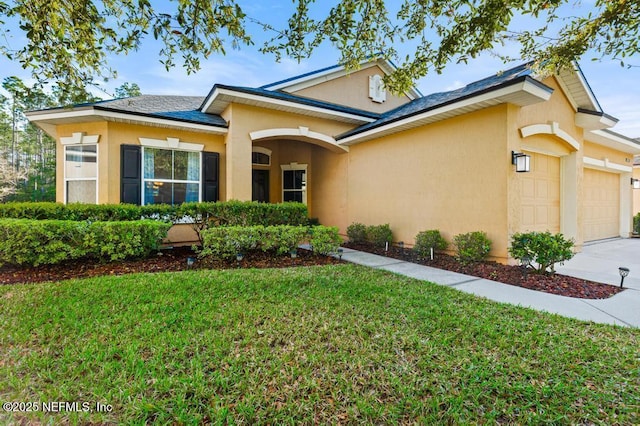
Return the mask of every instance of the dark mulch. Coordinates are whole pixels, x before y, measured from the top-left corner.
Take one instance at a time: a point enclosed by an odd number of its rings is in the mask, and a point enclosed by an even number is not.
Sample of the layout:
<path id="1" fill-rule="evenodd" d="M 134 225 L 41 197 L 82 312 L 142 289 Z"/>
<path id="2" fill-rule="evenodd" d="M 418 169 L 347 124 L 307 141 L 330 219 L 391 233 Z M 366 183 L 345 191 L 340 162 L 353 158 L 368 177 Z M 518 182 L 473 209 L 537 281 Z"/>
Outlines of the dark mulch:
<path id="1" fill-rule="evenodd" d="M 298 249 L 298 257 L 279 256 L 274 253 L 253 252 L 246 255 L 242 261 L 232 260 L 197 260 L 191 268 L 187 264 L 187 258 L 196 256 L 190 247 L 177 247 L 172 249 L 164 250 L 148 258 L 106 263 L 101 263 L 88 260 L 77 260 L 55 265 L 44 265 L 37 267 L 22 267 L 5 265 L 0 270 L 0 284 L 32 283 L 111 275 L 119 275 L 138 272 L 154 272 L 181 271 L 190 269 L 276 268 L 333 264 L 341 262 L 333 257 L 317 255 L 307 250 Z M 460 264 L 454 257 L 443 254 L 437 254 L 434 260 L 417 256 L 412 250 L 391 246 L 388 251 L 366 244 L 358 244 L 346 243 L 346 247 L 420 264 L 488 279 L 539 291 L 571 297 L 593 299 L 601 299 L 610 297 L 623 290 L 616 286 L 603 284 L 557 274 L 549 276 L 535 274 L 517 266 L 504 265 L 494 262 L 484 262 L 467 265 Z"/>
<path id="2" fill-rule="evenodd" d="M 384 247 L 375 247 L 369 244 L 359 244 L 347 243 L 343 246 L 357 250 L 364 251 L 437 268 L 461 273 L 534 290 L 575 298 L 600 299 L 608 298 L 624 290 L 615 285 L 603 284 L 558 274 L 550 276 L 533 273 L 532 269 L 526 270 L 522 267 L 500 264 L 496 262 L 481 262 L 468 265 L 463 265 L 452 256 L 444 254 L 436 254 L 433 260 L 416 255 L 412 250 L 391 246 L 386 252 Z"/>
<path id="3" fill-rule="evenodd" d="M 342 262 L 332 257 L 317 255 L 310 251 L 299 249 L 297 258 L 292 258 L 288 255 L 280 256 L 273 253 L 254 252 L 247 254 L 242 261 L 232 260 L 215 260 L 209 261 L 197 260 L 190 268 L 187 264 L 187 258 L 196 256 L 190 247 L 177 247 L 172 249 L 163 250 L 146 259 L 134 259 L 108 263 L 100 263 L 86 259 L 70 261 L 55 265 L 43 265 L 36 267 L 23 267 L 6 265 L 0 268 L 0 284 L 32 283 L 64 280 L 74 278 L 82 278 L 111 275 L 119 275 L 140 272 L 157 272 L 180 271 L 191 269 L 223 269 L 246 268 L 276 268 L 333 264 Z"/>

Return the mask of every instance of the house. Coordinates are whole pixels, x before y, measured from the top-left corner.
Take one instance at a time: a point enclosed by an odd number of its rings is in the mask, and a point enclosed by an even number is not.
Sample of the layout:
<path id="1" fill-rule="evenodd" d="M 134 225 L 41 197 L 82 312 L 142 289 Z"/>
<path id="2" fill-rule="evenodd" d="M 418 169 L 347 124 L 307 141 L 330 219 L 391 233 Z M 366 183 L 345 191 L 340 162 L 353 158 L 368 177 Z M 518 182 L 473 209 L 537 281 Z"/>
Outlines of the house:
<path id="1" fill-rule="evenodd" d="M 479 230 L 485 231 L 493 242 L 492 257 L 506 262 L 510 237 L 515 232 L 547 230 L 573 238 L 579 251 L 584 242 L 613 237 L 629 237 L 632 225 L 632 169 L 634 155 L 640 154 L 640 142 L 610 131 L 617 121 L 603 111 L 578 66 L 551 77 L 539 78 L 524 64 L 452 91 L 424 96 L 415 89 L 396 96 L 386 91 L 381 79 L 394 65 L 379 59 L 363 64 L 359 70 L 348 74 L 342 66 L 334 66 L 255 88 L 217 85 L 204 97 L 176 96 L 142 96 L 29 112 L 28 118 L 57 139 L 57 200 L 61 202 L 112 203 L 172 203 L 237 199 L 270 202 L 300 201 L 307 204 L 312 217 L 317 217 L 322 224 L 338 226 L 343 234 L 350 223 L 390 224 L 396 240 L 412 244 L 418 231 L 437 228 L 449 240 L 456 234 Z M 528 171 L 517 172 L 521 161 Z M 173 239 L 189 239 L 174 233 Z"/>

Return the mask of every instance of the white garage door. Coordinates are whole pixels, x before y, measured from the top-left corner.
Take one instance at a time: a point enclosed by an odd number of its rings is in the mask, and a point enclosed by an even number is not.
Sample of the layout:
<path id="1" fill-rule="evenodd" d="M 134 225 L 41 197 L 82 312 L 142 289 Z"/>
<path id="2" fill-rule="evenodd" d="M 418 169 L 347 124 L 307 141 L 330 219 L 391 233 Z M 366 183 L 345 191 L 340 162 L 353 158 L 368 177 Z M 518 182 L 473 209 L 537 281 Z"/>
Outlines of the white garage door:
<path id="1" fill-rule="evenodd" d="M 533 153 L 531 153 L 531 171 L 527 173 L 522 173 L 521 180 L 522 207 L 521 228 L 522 232 L 535 231 L 549 231 L 553 233 L 560 233 L 560 158 Z"/>
<path id="2" fill-rule="evenodd" d="M 607 238 L 616 237 L 620 235 L 619 217 L 620 215 L 620 178 L 618 174 L 610 173 L 598 170 L 590 169 L 585 169 L 583 190 L 584 196 L 584 209 L 583 236 L 585 241 L 589 241 Z"/>

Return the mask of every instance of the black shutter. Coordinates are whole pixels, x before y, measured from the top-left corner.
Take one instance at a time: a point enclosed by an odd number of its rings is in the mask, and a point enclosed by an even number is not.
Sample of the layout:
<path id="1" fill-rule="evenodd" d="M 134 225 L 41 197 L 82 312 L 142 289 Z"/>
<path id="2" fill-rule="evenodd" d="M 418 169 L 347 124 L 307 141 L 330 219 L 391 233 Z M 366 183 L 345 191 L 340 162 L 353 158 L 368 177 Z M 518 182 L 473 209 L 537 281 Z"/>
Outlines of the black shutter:
<path id="1" fill-rule="evenodd" d="M 121 203 L 127 203 L 141 205 L 142 168 L 141 161 L 141 147 L 136 145 L 121 145 L 121 188 L 120 199 Z"/>
<path id="2" fill-rule="evenodd" d="M 219 153 L 209 152 L 203 152 L 202 159 L 203 178 L 202 187 L 202 201 L 207 202 L 213 202 L 218 201 L 219 197 Z"/>

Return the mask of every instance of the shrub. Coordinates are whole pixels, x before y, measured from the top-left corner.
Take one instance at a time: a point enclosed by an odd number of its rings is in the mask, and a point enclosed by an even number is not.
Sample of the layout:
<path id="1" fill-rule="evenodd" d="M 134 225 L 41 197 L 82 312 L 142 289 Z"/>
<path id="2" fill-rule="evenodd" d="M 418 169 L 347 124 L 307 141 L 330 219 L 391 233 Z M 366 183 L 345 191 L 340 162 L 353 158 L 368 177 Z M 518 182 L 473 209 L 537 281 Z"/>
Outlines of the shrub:
<path id="1" fill-rule="evenodd" d="M 383 225 L 374 225 L 366 227 L 366 240 L 371 243 L 378 246 L 385 245 L 385 243 L 391 243 L 393 240 L 392 232 L 388 223 Z"/>
<path id="2" fill-rule="evenodd" d="M 161 242 L 166 237 L 171 224 L 152 220 L 138 220 L 140 221 L 96 222 L 90 224 L 83 244 L 87 251 L 87 255 L 102 260 L 116 261 L 128 258 L 147 257 L 153 250 L 157 250 Z"/>
<path id="3" fill-rule="evenodd" d="M 275 204 L 252 202 L 228 201 L 227 202 L 185 203 L 177 207 L 177 216 L 186 222 L 190 223 L 197 234 L 202 245 L 201 231 L 216 226 L 265 226 L 286 225 L 299 226 L 308 224 L 308 211 L 306 205 L 292 202 Z"/>
<path id="4" fill-rule="evenodd" d="M 428 231 L 423 231 L 417 234 L 415 244 L 413 250 L 421 256 L 429 256 L 432 248 L 436 251 L 441 251 L 445 250 L 448 246 L 447 241 L 443 238 L 438 230 L 426 230 Z"/>
<path id="5" fill-rule="evenodd" d="M 453 243 L 456 249 L 457 259 L 462 263 L 478 262 L 486 259 L 491 248 L 491 242 L 484 231 L 478 231 L 456 235 L 453 240 Z"/>
<path id="6" fill-rule="evenodd" d="M 633 233 L 636 234 L 640 234 L 640 213 L 638 213 L 633 219 Z"/>
<path id="7" fill-rule="evenodd" d="M 342 241 L 342 239 L 339 235 L 337 227 L 318 226 L 310 229 L 310 233 L 311 233 L 309 241 L 315 253 L 326 255 L 337 252 Z"/>
<path id="8" fill-rule="evenodd" d="M 313 227 L 281 225 L 267 226 L 258 225 L 249 227 L 235 226 L 210 228 L 202 231 L 203 245 L 199 253 L 200 257 L 212 256 L 219 258 L 232 258 L 239 253 L 246 253 L 253 250 L 274 251 L 279 254 L 285 254 L 296 248 L 305 241 L 309 241 L 315 252 L 322 254 L 328 254 L 336 251 L 342 241 L 339 236 L 337 228 L 320 226 Z"/>
<path id="9" fill-rule="evenodd" d="M 308 221 L 308 213 L 306 205 L 299 203 L 290 203 L 274 204 L 251 202 L 229 201 L 225 202 L 186 203 L 176 206 L 161 204 L 139 206 L 131 204 L 66 204 L 47 202 L 32 202 L 0 204 L 0 218 L 41 219 L 87 221 L 130 221 L 144 219 L 152 219 L 173 222 L 182 220 L 191 221 L 204 228 L 214 225 L 245 226 L 261 225 L 265 226 L 276 225 L 306 225 Z"/>
<path id="10" fill-rule="evenodd" d="M 539 273 L 555 273 L 555 264 L 563 262 L 573 257 L 573 239 L 566 240 L 563 235 L 558 233 L 554 235 L 548 232 L 517 233 L 512 236 L 511 245 L 509 249 L 510 255 L 528 267 L 532 267 Z"/>
<path id="11" fill-rule="evenodd" d="M 347 232 L 347 236 L 350 242 L 357 243 L 366 242 L 366 236 L 367 227 L 361 223 L 355 222 L 348 226 L 346 232 Z"/>
<path id="12" fill-rule="evenodd" d="M 12 203 L 0 204 L 0 218 L 30 219 L 37 220 L 60 220 L 83 221 L 134 221 L 144 219 L 153 219 L 171 222 L 175 220 L 175 208 L 171 206 L 162 204 L 139 206 L 131 204 L 67 204 L 48 202 L 23 202 L 19 203 Z"/>
<path id="13" fill-rule="evenodd" d="M 166 237 L 170 224 L 157 221 L 97 222 L 83 221 L 40 220 L 18 219 L 1 219 L 0 224 L 0 264 L 34 265 L 55 264 L 67 260 L 77 259 L 85 257 L 108 261 L 120 260 L 129 257 L 138 257 L 146 255 L 158 247 L 162 239 Z"/>

